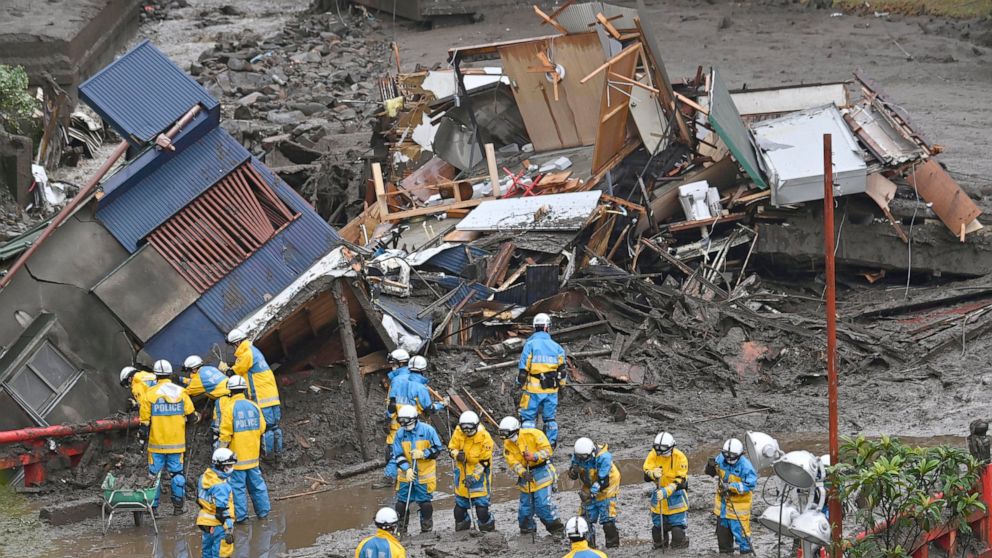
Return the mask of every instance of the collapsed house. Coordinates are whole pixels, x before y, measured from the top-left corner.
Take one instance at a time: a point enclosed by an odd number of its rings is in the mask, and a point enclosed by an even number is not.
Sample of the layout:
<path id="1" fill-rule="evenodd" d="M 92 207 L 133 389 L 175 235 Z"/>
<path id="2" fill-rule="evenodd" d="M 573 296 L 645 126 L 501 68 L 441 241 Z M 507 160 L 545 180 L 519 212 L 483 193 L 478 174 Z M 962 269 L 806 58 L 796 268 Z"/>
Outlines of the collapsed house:
<path id="1" fill-rule="evenodd" d="M 337 243 L 338 235 L 302 198 L 219 126 L 219 103 L 147 41 L 143 42 L 80 86 L 80 96 L 126 141 L 126 161 L 82 200 L 66 207 L 61 226 L 34 244 L 3 280 L 0 302 L 8 311 L 0 322 L 0 342 L 6 349 L 0 361 L 0 430 L 60 423 L 77 423 L 109 415 L 121 408 L 125 395 L 118 385 L 117 371 L 124 365 L 164 358 L 177 364 L 192 353 L 221 359 L 226 332 L 295 280 Z"/>

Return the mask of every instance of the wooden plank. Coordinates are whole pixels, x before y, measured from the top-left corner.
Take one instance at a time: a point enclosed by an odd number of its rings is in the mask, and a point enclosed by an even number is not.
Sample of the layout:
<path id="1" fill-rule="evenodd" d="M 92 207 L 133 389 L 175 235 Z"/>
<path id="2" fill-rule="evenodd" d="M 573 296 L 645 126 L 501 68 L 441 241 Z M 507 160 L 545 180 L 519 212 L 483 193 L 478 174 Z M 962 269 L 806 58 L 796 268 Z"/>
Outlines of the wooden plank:
<path id="1" fill-rule="evenodd" d="M 932 204 L 932 209 L 952 233 L 956 236 L 960 235 L 963 227 L 967 228 L 982 212 L 951 176 L 941 167 L 937 161 L 931 158 L 924 164 L 916 167 L 914 172 L 907 177 L 908 183 L 915 188 L 923 199 Z"/>
<path id="2" fill-rule="evenodd" d="M 443 242 L 470 242 L 479 238 L 483 234 L 479 231 L 460 231 L 456 230 L 449 233 L 443 237 Z"/>
<path id="3" fill-rule="evenodd" d="M 538 59 L 538 55 L 550 49 L 546 41 L 533 41 L 531 42 L 499 48 L 504 71 L 514 85 L 513 93 L 529 136 L 537 152 L 580 146 L 581 142 L 574 119 L 562 97 L 568 93 L 559 92 L 559 101 L 553 101 L 552 83 L 546 79 L 545 74 L 528 71 L 529 67 Z"/>
<path id="4" fill-rule="evenodd" d="M 509 264 L 515 248 L 512 242 L 506 241 L 501 244 L 496 254 L 489 260 L 487 268 L 487 275 L 483 285 L 490 287 L 503 281 L 507 273 Z"/>
<path id="5" fill-rule="evenodd" d="M 360 372 L 363 376 L 389 369 L 386 351 L 377 351 L 364 356 L 363 356 L 358 359 Z"/>
<path id="6" fill-rule="evenodd" d="M 555 19 L 566 9 L 573 4 L 575 0 L 568 0 L 563 3 L 554 10 L 549 16 L 551 19 Z M 542 25 L 546 24 L 543 21 L 541 24 Z"/>
<path id="7" fill-rule="evenodd" d="M 373 163 L 372 166 L 373 175 L 376 197 L 376 201 L 379 211 L 380 216 L 385 217 L 388 213 L 388 209 L 387 200 L 380 163 Z"/>
<path id="8" fill-rule="evenodd" d="M 723 215 L 699 220 L 685 221 L 668 225 L 669 232 L 677 232 L 694 229 L 719 223 L 727 223 L 739 221 L 746 217 L 746 213 L 733 213 L 735 214 Z"/>
<path id="9" fill-rule="evenodd" d="M 621 152 L 630 133 L 627 124 L 629 117 L 629 93 L 632 86 L 628 84 L 616 84 L 604 83 L 604 89 L 600 101 L 600 122 L 592 162 L 592 173 L 597 174 L 603 172 L 607 165 L 613 161 L 617 153 Z M 610 73 L 627 76 L 633 79 L 638 58 L 629 54 L 639 52 L 640 44 L 635 43 L 616 56 L 609 68 Z"/>
<path id="10" fill-rule="evenodd" d="M 629 78 L 629 77 L 610 72 L 609 75 L 611 79 L 616 79 L 630 84 L 631 85 L 638 87 L 655 94 L 661 93 L 655 88 L 636 80 Z"/>
<path id="11" fill-rule="evenodd" d="M 596 19 L 605 29 L 612 37 L 619 40 L 621 36 L 621 34 L 611 22 L 609 19 L 607 19 L 601 12 L 596 14 Z"/>
<path id="12" fill-rule="evenodd" d="M 550 16 L 542 11 L 537 5 L 533 5 L 533 9 L 536 15 L 543 20 L 541 24 L 549 24 L 562 34 L 567 36 L 568 32 L 567 29 L 562 26 Z"/>
<path id="13" fill-rule="evenodd" d="M 581 79 L 579 83 L 584 83 L 626 58 L 632 54 L 640 50 L 641 44 L 638 42 L 630 45 L 625 48 L 619 53 L 612 58 L 608 60 Z"/>
<path id="14" fill-rule="evenodd" d="M 548 35 L 539 37 L 533 37 L 496 42 L 484 44 L 450 48 L 448 51 L 448 56 L 449 62 L 456 55 L 462 59 L 469 57 L 489 55 L 496 54 L 501 47 L 518 45 L 535 41 L 541 41 L 554 38 L 557 39 L 561 35 Z"/>
<path id="15" fill-rule="evenodd" d="M 614 168 L 625 158 L 642 145 L 642 143 L 639 137 L 631 137 L 620 151 L 615 154 L 600 170 L 592 175 L 589 180 L 579 186 L 575 191 L 588 191 L 597 185 L 605 176 L 608 171 Z"/>
<path id="16" fill-rule="evenodd" d="M 634 18 L 635 24 L 645 46 L 643 50 L 651 68 L 653 77 L 654 85 L 659 88 L 663 107 L 669 107 L 674 100 L 674 92 L 663 61 L 658 50 L 658 46 L 653 36 L 645 32 L 641 25 L 639 18 Z M 690 146 L 694 145 L 693 137 L 683 116 L 677 110 L 674 114 L 681 142 Z M 665 113 L 671 116 L 668 108 Z"/>
<path id="17" fill-rule="evenodd" d="M 491 183 L 492 191 L 491 196 L 498 198 L 502 196 L 499 176 L 495 155 L 494 147 L 492 143 L 488 143 L 484 145 L 489 177 Z"/>
<path id="18" fill-rule="evenodd" d="M 598 122 L 600 98 L 606 76 L 603 74 L 585 83 L 580 83 L 580 79 L 606 59 L 597 35 L 593 33 L 582 33 L 558 38 L 554 42 L 554 52 L 555 62 L 565 67 L 565 75 L 559 84 L 560 94 L 575 122 L 581 145 L 595 145 Z"/>
<path id="19" fill-rule="evenodd" d="M 492 197 L 486 197 L 456 202 L 448 204 L 431 206 L 396 212 L 387 215 L 385 221 L 396 221 L 421 216 L 434 214 L 444 212 L 449 210 L 475 207 L 483 202 L 496 199 Z"/>

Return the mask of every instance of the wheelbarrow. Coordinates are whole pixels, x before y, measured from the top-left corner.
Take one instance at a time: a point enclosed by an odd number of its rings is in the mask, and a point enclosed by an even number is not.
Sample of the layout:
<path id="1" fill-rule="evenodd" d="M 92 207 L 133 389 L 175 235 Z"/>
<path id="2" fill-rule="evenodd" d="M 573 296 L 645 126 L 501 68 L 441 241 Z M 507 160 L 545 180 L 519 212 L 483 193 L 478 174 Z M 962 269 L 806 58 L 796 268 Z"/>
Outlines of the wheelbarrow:
<path id="1" fill-rule="evenodd" d="M 117 478 L 109 471 L 101 486 L 103 501 L 101 511 L 101 515 L 103 523 L 103 534 L 106 535 L 115 513 L 119 511 L 123 512 L 132 511 L 135 526 L 141 526 L 146 512 L 151 518 L 154 530 L 158 534 L 157 524 L 152 506 L 159 488 L 161 473 L 156 476 L 154 485 L 149 488 L 130 489 L 116 489 Z"/>

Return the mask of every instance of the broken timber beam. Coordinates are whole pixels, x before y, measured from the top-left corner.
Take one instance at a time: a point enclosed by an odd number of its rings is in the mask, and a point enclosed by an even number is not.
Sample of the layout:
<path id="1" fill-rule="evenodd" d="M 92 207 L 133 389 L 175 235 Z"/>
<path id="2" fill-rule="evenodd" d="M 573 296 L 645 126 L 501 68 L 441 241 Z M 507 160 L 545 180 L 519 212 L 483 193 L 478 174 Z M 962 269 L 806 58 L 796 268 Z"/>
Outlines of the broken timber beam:
<path id="1" fill-rule="evenodd" d="M 371 460 L 338 469 L 334 472 L 335 478 L 342 479 L 358 475 L 384 466 L 386 464 L 381 460 Z"/>
<path id="2" fill-rule="evenodd" d="M 566 354 L 566 357 L 571 358 L 576 358 L 594 356 L 599 356 L 611 354 L 612 349 L 608 348 Z M 475 372 L 488 371 L 511 367 L 519 363 L 519 359 L 515 359 L 481 367 L 475 368 Z"/>
<path id="3" fill-rule="evenodd" d="M 366 397 L 355 344 L 355 339 L 347 300 L 342 283 L 346 279 L 338 278 L 333 281 L 332 289 L 336 307 L 340 336 L 346 359 L 354 409 L 360 450 L 364 459 L 369 460 L 371 455 L 368 445 L 368 437 L 369 431 L 365 406 Z"/>

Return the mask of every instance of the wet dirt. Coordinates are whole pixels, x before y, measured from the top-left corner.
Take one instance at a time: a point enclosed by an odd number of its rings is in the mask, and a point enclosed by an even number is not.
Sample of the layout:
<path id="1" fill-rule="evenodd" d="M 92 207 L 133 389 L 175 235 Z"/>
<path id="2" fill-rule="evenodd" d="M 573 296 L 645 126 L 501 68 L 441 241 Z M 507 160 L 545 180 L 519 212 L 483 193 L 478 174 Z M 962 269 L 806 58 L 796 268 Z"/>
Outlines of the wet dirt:
<path id="1" fill-rule="evenodd" d="M 264 520 L 254 519 L 236 528 L 236 557 L 257 557 L 280 556 L 288 552 L 294 556 L 316 556 L 314 546 L 333 553 L 341 544 L 343 549 L 357 541 L 348 539 L 368 529 L 370 519 L 379 507 L 394 504 L 393 487 L 378 487 L 378 472 L 371 472 L 355 482 L 341 482 L 327 492 L 274 502 L 272 513 Z M 150 522 L 141 527 L 134 527 L 129 513 L 115 517 L 106 536 L 100 536 L 101 525 L 97 519 L 54 531 L 72 531 L 72 536 L 61 536 L 45 551 L 35 556 L 58 558 L 82 555 L 109 558 L 133 556 L 175 557 L 198 556 L 200 534 L 191 528 L 189 515 L 179 518 L 167 516 L 158 521 L 159 535 L 154 536 Z M 622 476 L 622 525 L 626 537 L 647 537 L 644 487 L 641 470 L 642 458 L 617 460 Z M 701 520 L 706 517 L 713 493 L 712 480 L 702 475 L 706 460 L 720 451 L 720 444 L 702 444 L 688 454 L 691 476 L 691 504 Z M 515 513 L 519 493 L 501 458 L 496 459 L 493 500 L 501 530 L 513 535 L 516 530 Z M 442 541 L 463 535 L 452 533 L 449 510 L 453 506 L 451 464 L 446 458 L 439 461 L 439 478 L 435 501 L 436 530 Z M 559 470 L 558 503 L 561 514 L 567 515 L 577 510 L 579 482 L 568 479 L 563 473 L 568 466 L 568 451 L 559 451 L 555 461 Z M 804 449 L 818 454 L 827 452 L 827 441 L 823 435 L 774 434 L 785 451 Z M 907 444 L 924 446 L 943 445 L 966 447 L 964 438 L 950 436 L 928 438 L 901 438 Z M 769 501 L 766 487 L 770 470 L 763 472 L 756 498 L 756 514 L 765 506 L 759 500 Z M 436 538 L 417 536 L 416 544 L 437 544 Z M 529 537 L 516 541 L 525 548 Z M 412 520 L 411 532 L 417 532 L 416 520 Z M 700 537 L 706 538 L 705 531 L 701 529 Z"/>

